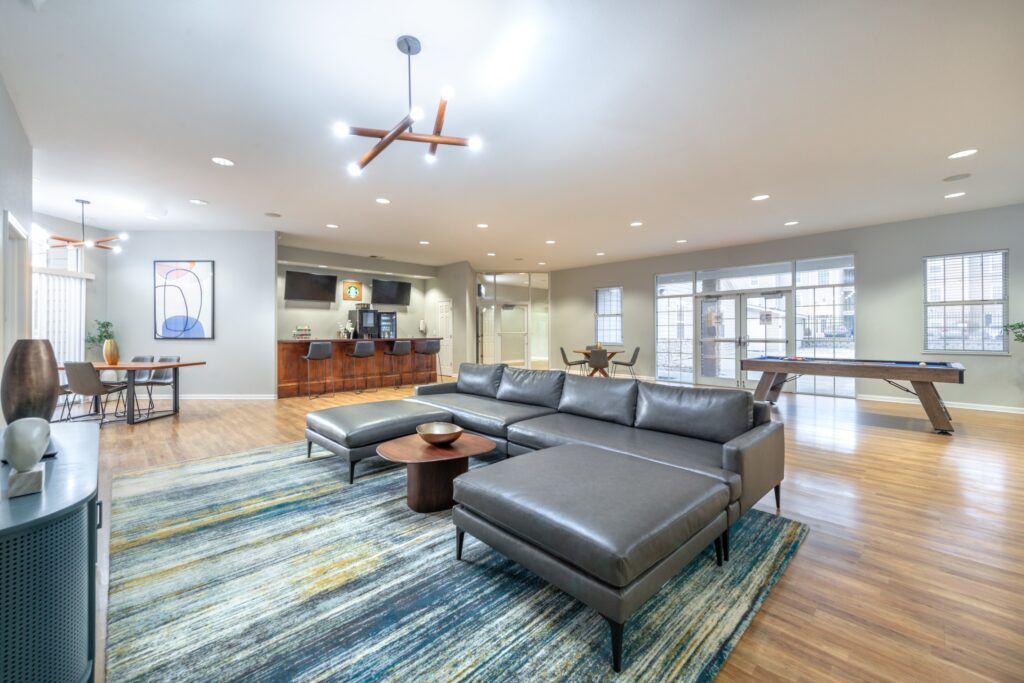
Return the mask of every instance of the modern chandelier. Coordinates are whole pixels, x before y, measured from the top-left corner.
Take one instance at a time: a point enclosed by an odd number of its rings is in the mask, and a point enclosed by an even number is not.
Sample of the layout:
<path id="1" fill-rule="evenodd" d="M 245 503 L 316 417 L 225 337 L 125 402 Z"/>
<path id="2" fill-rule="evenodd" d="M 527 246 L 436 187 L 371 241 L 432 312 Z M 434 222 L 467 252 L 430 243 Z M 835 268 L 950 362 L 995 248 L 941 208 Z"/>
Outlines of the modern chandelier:
<path id="1" fill-rule="evenodd" d="M 367 165 L 396 140 L 400 140 L 428 144 L 428 150 L 425 158 L 428 163 L 435 163 L 438 145 L 446 145 L 467 147 L 475 151 L 483 146 L 479 137 L 466 138 L 441 135 L 448 103 L 453 97 L 452 87 L 447 87 L 442 90 L 432 134 L 416 133 L 412 131 L 413 124 L 423 118 L 424 112 L 422 107 L 412 105 L 411 57 L 421 52 L 421 43 L 415 36 L 404 35 L 397 38 L 397 49 L 407 56 L 408 92 L 408 113 L 390 130 L 349 126 L 343 123 L 336 123 L 333 129 L 335 134 L 340 137 L 351 135 L 375 138 L 380 140 L 358 160 L 350 163 L 347 170 L 351 176 L 360 176 Z"/>
<path id="2" fill-rule="evenodd" d="M 56 241 L 56 244 L 49 244 L 49 248 L 94 248 L 108 250 L 121 254 L 122 248 L 118 245 L 110 245 L 110 243 L 128 239 L 128 234 L 123 232 L 116 235 L 93 240 L 86 239 L 85 232 L 85 207 L 91 203 L 89 200 L 81 199 L 74 200 L 81 205 L 81 239 L 57 235 L 49 235 L 48 240 Z"/>

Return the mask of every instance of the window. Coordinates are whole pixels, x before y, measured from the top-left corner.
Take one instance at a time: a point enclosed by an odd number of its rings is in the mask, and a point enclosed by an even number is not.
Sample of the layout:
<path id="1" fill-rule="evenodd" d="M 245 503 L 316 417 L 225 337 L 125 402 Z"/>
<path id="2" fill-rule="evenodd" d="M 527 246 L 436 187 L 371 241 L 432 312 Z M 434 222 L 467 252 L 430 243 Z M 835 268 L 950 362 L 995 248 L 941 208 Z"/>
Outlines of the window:
<path id="1" fill-rule="evenodd" d="M 925 258 L 925 322 L 924 351 L 950 351 L 1004 353 L 1008 351 L 1008 335 L 1005 328 L 1008 312 L 1008 251 L 1001 250 Z"/>
<path id="2" fill-rule="evenodd" d="M 694 273 L 689 272 L 656 276 L 656 380 L 683 382 L 693 382 L 694 324 Z"/>
<path id="3" fill-rule="evenodd" d="M 93 276 L 81 273 L 81 248 L 49 249 L 46 233 L 33 225 L 32 242 L 32 338 L 50 340 L 58 363 L 84 360 L 85 312 L 86 281 Z"/>
<path id="4" fill-rule="evenodd" d="M 705 271 L 698 271 L 697 276 L 697 292 L 706 293 L 759 289 L 792 287 L 792 262 L 775 263 L 734 267 Z"/>
<path id="5" fill-rule="evenodd" d="M 795 320 L 796 355 L 800 357 L 823 358 L 855 358 L 855 278 L 854 257 L 851 255 L 796 261 Z M 855 380 L 851 378 L 806 375 L 796 379 L 796 392 L 855 397 Z"/>
<path id="6" fill-rule="evenodd" d="M 597 288 L 595 296 L 595 340 L 602 344 L 623 344 L 622 323 L 622 309 L 623 291 L 621 287 Z"/>

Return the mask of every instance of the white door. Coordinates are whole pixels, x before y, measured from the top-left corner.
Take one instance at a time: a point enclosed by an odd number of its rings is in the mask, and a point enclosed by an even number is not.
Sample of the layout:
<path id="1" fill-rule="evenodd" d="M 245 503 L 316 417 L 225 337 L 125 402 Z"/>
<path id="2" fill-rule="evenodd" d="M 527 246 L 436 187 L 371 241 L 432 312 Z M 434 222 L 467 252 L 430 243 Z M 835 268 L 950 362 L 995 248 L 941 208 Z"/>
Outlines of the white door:
<path id="1" fill-rule="evenodd" d="M 453 313 L 451 300 L 443 300 L 438 303 L 438 335 L 441 339 L 439 359 L 442 375 L 454 376 L 453 359 Z"/>

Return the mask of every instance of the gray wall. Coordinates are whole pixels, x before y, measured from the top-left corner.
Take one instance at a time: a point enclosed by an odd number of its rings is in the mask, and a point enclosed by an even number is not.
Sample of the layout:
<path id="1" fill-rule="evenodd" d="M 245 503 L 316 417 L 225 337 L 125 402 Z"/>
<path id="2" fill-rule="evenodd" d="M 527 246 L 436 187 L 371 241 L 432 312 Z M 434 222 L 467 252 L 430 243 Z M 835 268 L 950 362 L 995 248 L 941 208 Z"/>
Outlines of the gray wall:
<path id="1" fill-rule="evenodd" d="M 179 355 L 184 360 L 205 360 L 207 366 L 181 370 L 182 396 L 271 397 L 276 395 L 275 263 L 277 238 L 271 232 L 234 232 L 230 231 L 182 232 L 134 231 L 122 254 L 107 259 L 107 316 L 114 324 L 115 335 L 123 358 L 135 355 Z M 153 260 L 211 260 L 215 261 L 214 310 L 215 340 L 154 340 Z"/>
<path id="2" fill-rule="evenodd" d="M 425 280 L 392 275 L 368 274 L 345 270 L 311 268 L 300 266 L 278 264 L 276 293 L 277 311 L 277 335 L 279 339 L 291 339 L 296 325 L 309 325 L 314 338 L 333 338 L 337 336 L 339 321 L 343 324 L 348 320 L 348 312 L 355 309 L 356 302 L 342 301 L 342 289 L 344 280 L 355 280 L 363 283 L 363 303 L 371 303 L 372 279 L 394 280 L 412 283 L 409 306 L 381 305 L 372 305 L 377 310 L 397 312 L 398 337 L 422 337 L 418 329 L 419 321 L 424 319 Z M 297 271 L 321 275 L 325 274 L 338 276 L 336 297 L 333 302 L 286 301 L 284 297 L 285 271 Z"/>
<path id="3" fill-rule="evenodd" d="M 467 261 L 437 267 L 437 277 L 427 281 L 425 312 L 429 335 L 437 335 L 438 317 L 438 302 L 448 299 L 452 300 L 453 317 L 453 363 L 456 373 L 461 362 L 474 362 L 476 354 L 476 273 Z"/>
<path id="4" fill-rule="evenodd" d="M 624 334 L 626 346 L 641 346 L 638 375 L 654 376 L 654 279 L 656 274 L 853 253 L 856 257 L 857 317 L 857 356 L 868 358 L 919 360 L 947 359 L 960 362 L 966 367 L 965 385 L 940 385 L 940 391 L 946 401 L 1018 408 L 1024 407 L 1024 345 L 1010 341 L 1010 355 L 923 354 L 923 256 L 1008 248 L 1010 252 L 1010 321 L 1024 320 L 1024 270 L 1018 265 L 1024 256 L 1024 204 L 927 218 L 700 252 L 695 252 L 553 272 L 551 276 L 552 325 L 551 358 L 559 358 L 558 347 L 574 348 L 591 341 L 594 333 L 593 308 L 595 288 L 621 285 L 624 289 Z M 882 395 L 901 399 L 904 395 L 880 381 L 858 380 L 857 395 Z"/>
<path id="5" fill-rule="evenodd" d="M 0 222 L 5 210 L 11 212 L 26 230 L 30 229 L 32 213 L 32 148 L 2 78 L 0 78 Z M 30 333 L 31 293 L 29 241 L 25 240 L 10 240 L 6 234 L 0 234 L 0 322 L 0 356 L 6 358 L 6 353 L 16 339 L 28 337 Z M 0 225 L 0 233 L 4 233 L 7 227 Z"/>

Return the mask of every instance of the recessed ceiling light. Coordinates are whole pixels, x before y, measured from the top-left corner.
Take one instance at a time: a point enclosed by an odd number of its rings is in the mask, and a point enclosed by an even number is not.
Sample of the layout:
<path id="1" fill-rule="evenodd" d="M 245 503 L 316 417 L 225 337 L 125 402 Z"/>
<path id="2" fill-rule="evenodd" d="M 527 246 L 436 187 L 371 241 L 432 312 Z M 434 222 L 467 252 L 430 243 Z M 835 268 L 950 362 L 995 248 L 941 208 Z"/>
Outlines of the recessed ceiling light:
<path id="1" fill-rule="evenodd" d="M 496 253 L 492 252 L 488 252 L 487 255 L 487 256 L 492 257 L 496 256 Z"/>
<path id="2" fill-rule="evenodd" d="M 947 159 L 958 159 L 968 157 L 974 155 L 979 151 L 976 149 L 965 149 L 948 155 Z"/>
<path id="3" fill-rule="evenodd" d="M 390 200 L 386 198 L 381 197 L 375 199 L 376 203 L 380 204 L 381 205 L 388 205 L 392 202 Z"/>
<path id="4" fill-rule="evenodd" d="M 605 256 L 605 252 L 598 252 L 594 255 L 599 256 Z"/>
<path id="5" fill-rule="evenodd" d="M 966 195 L 966 192 L 960 191 L 962 192 L 958 192 L 950 193 L 945 195 L 944 198 L 949 199 L 958 198 Z"/>
<path id="6" fill-rule="evenodd" d="M 222 157 L 212 157 L 211 160 L 214 164 L 227 167 L 233 166 L 235 165 L 233 161 L 229 159 Z"/>
<path id="7" fill-rule="evenodd" d="M 316 267 L 320 268 L 324 268 L 325 269 L 329 267 L 326 265 L 320 264 Z"/>
<path id="8" fill-rule="evenodd" d="M 194 205 L 205 206 L 209 204 L 206 200 L 198 199 L 191 199 L 190 198 L 189 203 Z"/>
<path id="9" fill-rule="evenodd" d="M 336 224 L 329 223 L 325 225 L 327 226 L 326 227 L 330 229 L 338 229 L 339 226 Z"/>
<path id="10" fill-rule="evenodd" d="M 280 218 L 282 214 L 275 212 L 266 212 L 263 214 L 267 217 L 272 218 Z"/>
<path id="11" fill-rule="evenodd" d="M 784 226 L 794 226 L 799 224 L 799 221 L 798 221 L 792 220 L 794 221 L 788 221 L 784 223 Z"/>
<path id="12" fill-rule="evenodd" d="M 943 179 L 944 182 L 953 182 L 963 180 L 970 178 L 972 174 L 968 173 L 962 173 L 949 176 Z"/>
<path id="13" fill-rule="evenodd" d="M 630 227 L 640 227 L 644 224 L 642 222 L 638 221 L 630 223 Z"/>
<path id="14" fill-rule="evenodd" d="M 428 245 L 431 243 L 428 241 L 422 240 L 418 242 L 421 245 Z"/>
<path id="15" fill-rule="evenodd" d="M 479 228 L 484 229 L 489 227 L 489 225 L 485 223 L 480 223 L 475 227 Z"/>
<path id="16" fill-rule="evenodd" d="M 770 198 L 770 195 L 766 194 L 758 194 L 760 195 L 756 195 L 751 198 L 752 201 L 762 201 L 766 200 Z"/>
<path id="17" fill-rule="evenodd" d="M 546 239 L 545 244 L 552 245 L 556 243 L 556 241 L 554 240 L 547 240 Z"/>
<path id="18" fill-rule="evenodd" d="M 546 265 L 546 262 L 538 262 L 537 266 L 538 265 L 542 266 Z"/>
<path id="19" fill-rule="evenodd" d="M 682 244 L 687 243 L 687 240 L 685 239 L 680 239 L 675 241 L 678 244 Z"/>

